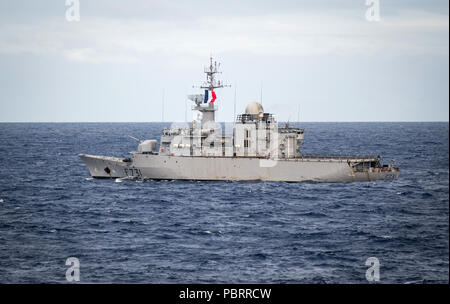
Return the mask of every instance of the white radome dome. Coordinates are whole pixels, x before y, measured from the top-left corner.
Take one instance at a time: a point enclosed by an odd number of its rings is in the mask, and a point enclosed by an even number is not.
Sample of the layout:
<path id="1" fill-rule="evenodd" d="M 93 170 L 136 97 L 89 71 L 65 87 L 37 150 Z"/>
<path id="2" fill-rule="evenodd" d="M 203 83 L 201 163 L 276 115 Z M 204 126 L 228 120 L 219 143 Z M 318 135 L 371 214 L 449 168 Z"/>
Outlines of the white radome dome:
<path id="1" fill-rule="evenodd" d="M 245 114 L 257 115 L 261 117 L 263 116 L 264 112 L 263 106 L 260 103 L 256 102 L 252 102 L 248 104 L 245 110 Z"/>

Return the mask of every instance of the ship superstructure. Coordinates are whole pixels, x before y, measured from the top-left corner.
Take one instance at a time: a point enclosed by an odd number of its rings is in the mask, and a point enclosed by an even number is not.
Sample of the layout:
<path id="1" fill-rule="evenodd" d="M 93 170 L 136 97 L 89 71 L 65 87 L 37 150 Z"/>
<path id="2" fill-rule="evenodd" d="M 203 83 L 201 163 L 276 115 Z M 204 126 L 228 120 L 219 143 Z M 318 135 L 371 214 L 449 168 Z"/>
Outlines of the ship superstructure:
<path id="1" fill-rule="evenodd" d="M 210 64 L 204 71 L 207 81 L 201 86 L 202 94 L 188 95 L 188 99 L 194 103 L 192 109 L 199 113 L 190 126 L 163 129 L 159 145 L 156 139 L 141 141 L 138 146 L 138 151 L 132 152 L 130 158 L 119 158 L 82 154 L 80 155 L 93 177 L 120 178 L 126 177 L 144 179 L 222 180 L 258 180 L 295 182 L 306 181 L 336 182 L 363 181 L 396 178 L 399 174 L 399 169 L 393 165 L 382 165 L 379 156 L 307 156 L 302 154 L 304 135 L 304 129 L 291 127 L 287 124 L 280 127 L 273 114 L 264 112 L 262 105 L 256 102 L 248 103 L 244 113 L 237 116 L 231 132 L 226 132 L 215 120 L 215 112 L 218 108 L 216 90 L 225 86 L 222 82 L 216 79 L 216 74 L 220 73 L 218 64 L 210 58 Z"/>

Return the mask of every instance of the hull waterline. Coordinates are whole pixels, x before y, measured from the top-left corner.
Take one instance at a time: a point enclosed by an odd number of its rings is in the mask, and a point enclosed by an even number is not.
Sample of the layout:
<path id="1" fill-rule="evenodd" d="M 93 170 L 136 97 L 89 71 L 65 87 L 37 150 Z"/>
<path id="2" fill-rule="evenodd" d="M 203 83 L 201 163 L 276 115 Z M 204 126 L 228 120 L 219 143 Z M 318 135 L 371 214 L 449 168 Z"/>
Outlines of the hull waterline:
<path id="1" fill-rule="evenodd" d="M 269 181 L 301 182 L 305 181 L 324 182 L 344 182 L 373 181 L 383 179 L 393 179 L 399 177 L 400 171 L 395 168 L 367 168 L 366 170 L 356 171 L 349 165 L 349 160 L 334 158 L 316 158 L 290 159 L 271 161 L 259 158 L 207 157 L 163 156 L 158 155 L 138 154 L 133 155 L 133 159 L 117 158 L 113 157 L 82 154 L 80 156 L 93 178 L 120 178 L 129 177 L 147 180 L 209 180 L 250 181 L 254 180 Z"/>

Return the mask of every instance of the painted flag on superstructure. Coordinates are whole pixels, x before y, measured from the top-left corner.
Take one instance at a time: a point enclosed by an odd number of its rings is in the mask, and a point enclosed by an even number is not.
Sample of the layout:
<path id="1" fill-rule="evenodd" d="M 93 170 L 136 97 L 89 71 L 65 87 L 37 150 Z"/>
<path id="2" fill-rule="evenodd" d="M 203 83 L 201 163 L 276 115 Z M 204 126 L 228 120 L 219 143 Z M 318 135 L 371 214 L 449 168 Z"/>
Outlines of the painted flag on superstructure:
<path id="1" fill-rule="evenodd" d="M 204 101 L 204 103 L 214 103 L 214 102 L 216 99 L 216 95 L 214 91 L 205 90 Z"/>

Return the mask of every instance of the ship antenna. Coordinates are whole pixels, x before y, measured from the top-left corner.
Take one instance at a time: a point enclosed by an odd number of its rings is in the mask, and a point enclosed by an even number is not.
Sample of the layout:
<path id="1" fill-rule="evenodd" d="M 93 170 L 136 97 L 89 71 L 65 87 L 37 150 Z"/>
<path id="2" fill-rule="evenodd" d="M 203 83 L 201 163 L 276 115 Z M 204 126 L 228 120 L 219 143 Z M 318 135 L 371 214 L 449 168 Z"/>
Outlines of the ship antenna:
<path id="1" fill-rule="evenodd" d="M 213 60 L 212 56 L 210 56 L 210 61 L 208 66 L 204 68 L 204 72 L 206 75 L 206 81 L 201 85 L 198 88 L 207 90 L 213 92 L 211 96 L 214 96 L 214 90 L 218 88 L 230 87 L 230 85 L 226 84 L 219 80 L 216 80 L 216 74 L 221 73 L 219 70 L 221 64 Z M 204 95 L 191 95 L 190 99 L 194 101 L 195 103 L 194 107 L 191 109 L 200 111 L 202 114 L 202 124 L 203 124 L 209 121 L 215 121 L 215 112 L 217 108 L 213 102 L 209 102 L 207 106 L 202 106 L 205 102 L 203 101 Z M 207 92 L 205 95 L 209 93 Z"/>
<path id="2" fill-rule="evenodd" d="M 236 95 L 237 85 L 233 86 L 235 87 L 234 94 L 234 105 L 233 120 L 231 121 L 235 121 L 236 119 Z"/>
<path id="3" fill-rule="evenodd" d="M 213 63 L 213 59 L 211 55 L 210 60 L 210 62 L 209 67 L 204 68 L 204 72 L 206 75 L 206 82 L 199 88 L 206 89 L 212 91 L 217 88 L 232 87 L 229 85 L 224 85 L 220 80 L 216 81 L 215 76 L 215 74 L 220 74 L 219 67 L 220 69 L 220 64 L 215 61 Z"/>
<path id="4" fill-rule="evenodd" d="M 185 121 L 187 124 L 187 100 L 185 100 Z"/>
<path id="5" fill-rule="evenodd" d="M 263 83 L 261 79 L 260 97 L 260 102 L 262 106 L 263 103 Z"/>
<path id="6" fill-rule="evenodd" d="M 165 97 L 164 95 L 165 91 L 164 93 L 164 89 L 163 87 L 162 94 L 162 122 L 164 122 L 164 97 Z"/>

